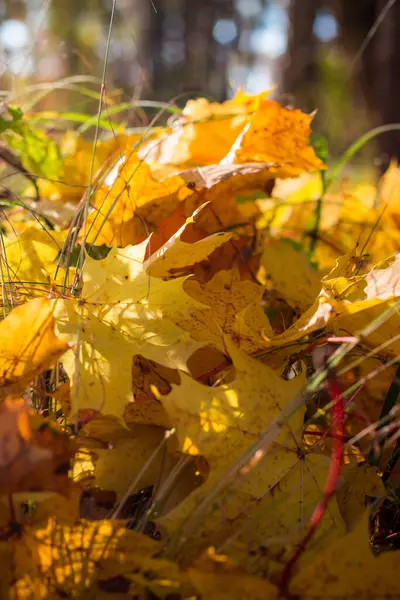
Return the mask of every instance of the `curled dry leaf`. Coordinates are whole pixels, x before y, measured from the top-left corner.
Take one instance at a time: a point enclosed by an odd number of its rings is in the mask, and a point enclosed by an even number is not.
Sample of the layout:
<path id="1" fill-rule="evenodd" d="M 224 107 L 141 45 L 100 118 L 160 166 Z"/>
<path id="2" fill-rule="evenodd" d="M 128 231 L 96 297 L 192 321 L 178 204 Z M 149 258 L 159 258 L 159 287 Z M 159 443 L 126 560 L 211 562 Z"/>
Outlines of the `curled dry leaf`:
<path id="1" fill-rule="evenodd" d="M 208 234 L 219 232 L 227 228 L 235 228 L 238 233 L 244 232 L 249 235 L 254 235 L 254 230 L 251 224 L 259 214 L 259 210 L 255 203 L 247 203 L 241 204 L 236 201 L 238 197 L 259 192 L 260 196 L 265 195 L 265 191 L 273 178 L 270 173 L 268 165 L 261 163 L 252 163 L 236 165 L 224 165 L 220 164 L 186 170 L 179 173 L 180 177 L 185 180 L 192 192 L 185 200 L 185 213 L 190 215 L 203 204 L 208 203 L 204 210 L 200 212 L 196 220 L 196 226 Z"/>
<path id="2" fill-rule="evenodd" d="M 328 275 L 323 281 L 323 293 L 335 308 L 336 316 L 329 324 L 329 330 L 338 336 L 349 335 L 358 335 L 359 332 L 366 331 L 363 335 L 363 343 L 372 348 L 383 347 L 379 350 L 380 355 L 394 356 L 400 353 L 400 322 L 398 306 L 400 291 L 398 284 L 399 259 L 397 255 L 378 264 L 363 276 L 337 277 L 332 279 Z M 347 259 L 356 271 L 357 265 L 351 256 Z M 339 301 L 330 300 L 329 297 L 339 298 Z M 344 265 L 346 261 L 342 259 L 338 264 Z M 372 326 L 373 322 L 377 326 Z"/>
<path id="3" fill-rule="evenodd" d="M 146 261 L 145 266 L 150 276 L 165 279 L 186 275 L 191 273 L 195 265 L 209 258 L 212 253 L 217 249 L 234 238 L 234 233 L 222 232 L 208 236 L 193 243 L 188 243 L 182 240 L 189 226 L 195 222 L 197 216 L 202 210 L 205 205 L 202 206 L 188 218 L 183 226 L 158 250 Z"/>
<path id="4" fill-rule="evenodd" d="M 151 253 L 158 249 L 162 225 L 169 219 L 174 227 L 171 233 L 175 233 L 185 222 L 185 218 L 191 215 L 203 205 L 209 203 L 196 217 L 196 229 L 203 235 L 219 232 L 225 228 L 241 225 L 258 216 L 259 212 L 257 206 L 253 203 L 238 204 L 236 198 L 244 195 L 259 192 L 261 196 L 265 195 L 265 190 L 272 178 L 267 165 L 260 163 L 240 165 L 211 165 L 207 167 L 189 169 L 160 180 L 151 174 L 149 166 L 130 151 L 119 168 L 118 175 L 111 185 L 103 187 L 96 193 L 93 210 L 89 215 L 86 230 L 87 234 L 86 241 L 99 245 L 103 244 L 124 246 L 137 243 L 148 237 L 149 233 L 156 231 L 156 236 L 152 242 Z M 253 233 L 251 226 L 246 231 Z"/>
<path id="5" fill-rule="evenodd" d="M 289 327 L 279 334 L 275 334 L 268 319 L 257 303 L 250 305 L 237 315 L 233 330 L 233 336 L 239 345 L 250 348 L 259 357 L 268 356 L 269 364 L 279 369 L 291 355 L 295 353 L 297 344 L 312 333 L 324 328 L 336 314 L 335 308 L 329 299 L 319 296 L 312 306 L 306 311 Z"/>
<path id="6" fill-rule="evenodd" d="M 324 328 L 333 335 L 342 336 L 356 335 L 374 321 L 379 323 L 379 327 L 368 327 L 368 335 L 363 337 L 363 343 L 373 348 L 383 345 L 380 354 L 392 356 L 400 352 L 400 343 L 397 337 L 400 332 L 400 321 L 398 316 L 396 280 L 397 259 L 388 260 L 364 275 L 352 275 L 358 268 L 351 254 L 339 259 L 330 273 L 321 279 L 322 290 L 310 308 L 303 312 L 297 320 L 281 334 L 274 335 L 267 319 L 256 303 L 245 308 L 237 315 L 233 333 L 239 340 L 241 336 L 258 352 L 272 352 L 272 364 L 281 365 L 295 350 L 293 345 L 312 333 Z M 386 319 L 379 320 L 384 311 L 388 313 Z M 381 281 L 381 291 L 376 297 L 379 281 Z M 393 338 L 392 343 L 385 343 L 389 338 Z M 295 292 L 292 291 L 292 298 L 296 298 Z M 286 345 L 292 346 L 285 352 Z M 286 290 L 290 289 L 287 284 Z"/>

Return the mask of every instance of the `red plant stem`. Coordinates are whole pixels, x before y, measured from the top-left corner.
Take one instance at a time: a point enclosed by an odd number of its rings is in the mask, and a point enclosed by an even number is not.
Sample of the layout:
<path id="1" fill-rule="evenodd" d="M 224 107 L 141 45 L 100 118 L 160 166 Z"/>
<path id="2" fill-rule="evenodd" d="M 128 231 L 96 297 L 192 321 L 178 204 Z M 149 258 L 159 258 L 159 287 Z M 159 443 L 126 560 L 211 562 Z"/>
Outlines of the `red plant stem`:
<path id="1" fill-rule="evenodd" d="M 281 590 L 282 594 L 287 594 L 289 584 L 295 567 L 299 559 L 306 549 L 308 544 L 314 535 L 320 523 L 330 501 L 335 492 L 343 461 L 344 451 L 344 424 L 345 418 L 343 398 L 341 394 L 340 385 L 333 371 L 330 371 L 327 378 L 327 389 L 333 404 L 332 415 L 333 413 L 333 427 L 335 436 L 332 443 L 331 463 L 327 479 L 324 487 L 323 498 L 315 509 L 310 521 L 310 527 L 293 555 L 286 565 L 282 575 L 281 584 Z"/>

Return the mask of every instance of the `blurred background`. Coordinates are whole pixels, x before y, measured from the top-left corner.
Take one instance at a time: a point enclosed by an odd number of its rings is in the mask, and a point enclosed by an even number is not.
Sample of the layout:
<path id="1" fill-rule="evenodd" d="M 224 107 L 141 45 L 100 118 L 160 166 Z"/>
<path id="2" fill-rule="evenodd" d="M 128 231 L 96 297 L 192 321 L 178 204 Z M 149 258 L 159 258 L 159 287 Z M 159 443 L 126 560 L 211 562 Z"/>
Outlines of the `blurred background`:
<path id="1" fill-rule="evenodd" d="M 400 0 L 241 0 L 116 0 L 108 67 L 106 91 L 119 90 L 115 97 L 120 101 L 143 99 L 173 101 L 182 106 L 190 97 L 201 95 L 220 101 L 229 98 L 241 86 L 251 94 L 278 85 L 274 96 L 285 105 L 295 105 L 307 111 L 318 109 L 314 129 L 328 139 L 331 154 L 338 155 L 361 134 L 378 124 L 400 122 Z M 66 77 L 74 77 L 70 88 L 45 97 L 41 102 L 40 109 L 96 110 L 96 102 L 74 93 L 74 82 L 80 80 L 96 88 L 103 69 L 109 23 L 113 5 L 113 0 L 0 0 L 0 84 L 2 89 L 22 90 L 33 84 L 55 83 Z M 380 137 L 372 152 L 378 166 L 386 164 L 390 157 L 400 157 L 400 135 L 392 132 Z M 125 118 L 134 121 L 137 117 L 134 111 Z"/>

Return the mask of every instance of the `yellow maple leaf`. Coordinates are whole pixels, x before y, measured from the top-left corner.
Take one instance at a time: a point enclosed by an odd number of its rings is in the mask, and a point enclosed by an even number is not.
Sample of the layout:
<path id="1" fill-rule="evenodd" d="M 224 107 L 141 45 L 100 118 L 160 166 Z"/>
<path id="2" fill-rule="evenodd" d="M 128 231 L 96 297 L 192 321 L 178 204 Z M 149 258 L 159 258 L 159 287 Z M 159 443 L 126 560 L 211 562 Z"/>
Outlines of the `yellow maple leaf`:
<path id="1" fill-rule="evenodd" d="M 199 306 L 194 308 L 188 317 L 175 322 L 183 329 L 189 332 L 193 339 L 203 342 L 208 342 L 225 353 L 224 335 L 231 333 L 237 314 L 250 304 L 261 302 L 263 291 L 262 287 L 249 280 L 242 280 L 237 269 L 219 272 L 208 282 L 203 284 L 193 279 L 188 279 L 183 286 L 185 293 L 198 302 Z M 246 340 L 238 340 L 242 349 L 247 349 Z"/>
<path id="2" fill-rule="evenodd" d="M 392 312 L 376 327 L 369 328 L 368 336 L 363 337 L 363 341 L 371 347 L 376 347 L 384 343 L 389 337 L 394 339 L 392 343 L 383 345 L 382 353 L 392 356 L 400 351 L 400 344 L 396 337 L 400 330 L 400 324 L 396 302 L 399 295 L 398 277 L 399 259 L 393 257 L 379 264 L 366 275 L 349 275 L 357 270 L 357 262 L 351 254 L 340 258 L 330 273 L 321 280 L 322 290 L 310 308 L 301 314 L 293 324 L 278 335 L 274 335 L 267 318 L 255 303 L 250 305 L 237 315 L 232 331 L 240 340 L 241 336 L 256 352 L 272 352 L 270 359 L 275 366 L 279 366 L 292 354 L 296 352 L 294 344 L 317 330 L 325 328 L 338 336 L 356 335 L 374 321 L 378 321 L 380 316 L 385 310 Z"/>
<path id="3" fill-rule="evenodd" d="M 331 273 L 322 279 L 322 288 L 321 292 L 312 306 L 300 316 L 298 320 L 281 334 L 265 340 L 266 346 L 277 348 L 282 345 L 295 342 L 314 331 L 324 328 L 338 336 L 356 335 L 374 321 L 378 319 L 383 312 L 393 306 L 392 313 L 377 327 L 371 327 L 367 336 L 362 341 L 372 347 L 377 347 L 390 337 L 394 337 L 400 330 L 400 324 L 395 303 L 399 293 L 397 273 L 399 261 L 394 259 L 382 263 L 365 275 L 361 276 L 340 276 L 340 272 L 350 273 L 356 266 L 352 255 L 340 258 Z M 385 354 L 392 355 L 400 351 L 400 344 L 396 339 L 381 350 Z"/>
<path id="4" fill-rule="evenodd" d="M 315 219 L 315 208 L 317 200 L 322 197 L 319 231 L 314 257 L 322 270 L 331 268 L 338 256 L 350 253 L 356 255 L 366 245 L 363 257 L 358 256 L 359 260 L 373 264 L 396 252 L 400 246 L 399 187 L 399 172 L 396 164 L 392 163 L 377 185 L 342 182 L 340 190 L 334 192 L 329 191 L 324 196 L 320 181 L 315 175 L 305 174 L 295 179 L 278 180 L 274 189 L 274 201 L 264 208 L 264 219 L 275 233 L 282 231 L 285 235 L 301 242 L 304 231 L 310 228 L 309 222 Z"/>
<path id="5" fill-rule="evenodd" d="M 216 553 L 214 548 L 210 547 L 204 555 L 197 560 L 188 570 L 188 576 L 203 596 L 209 600 L 240 600 L 244 599 L 251 600 L 274 600 L 278 598 L 278 589 L 266 580 L 247 574 L 244 568 L 234 562 L 227 556 Z"/>
<path id="6" fill-rule="evenodd" d="M 22 391 L 31 380 L 43 370 L 54 364 L 61 355 L 70 347 L 68 343 L 56 336 L 54 329 L 55 323 L 53 314 L 54 310 L 54 303 L 50 300 L 43 298 L 36 298 L 14 309 L 0 324 L 0 396 L 14 392 Z"/>
<path id="7" fill-rule="evenodd" d="M 148 241 L 121 249 L 113 248 L 107 258 L 99 261 L 87 258 L 83 278 L 83 290 L 81 299 L 71 298 L 57 301 L 57 328 L 66 340 L 77 343 L 77 347 L 66 354 L 63 360 L 64 366 L 72 381 L 72 393 L 75 397 L 74 410 L 88 408 L 100 411 L 121 417 L 127 403 L 133 400 L 132 387 L 132 360 L 134 355 L 138 354 L 171 368 L 187 369 L 186 360 L 201 344 L 191 339 L 188 333 L 178 326 L 180 321 L 188 318 L 200 304 L 182 291 L 183 278 L 165 281 L 147 276 L 143 263 Z"/>
<path id="8" fill-rule="evenodd" d="M 67 235 L 66 231 L 57 232 L 39 228 L 29 227 L 15 237 L 10 235 L 5 238 L 5 263 L 2 267 L 3 277 L 5 281 L 13 283 L 12 290 L 18 291 L 19 294 L 29 296 L 35 293 L 36 288 L 42 295 L 44 284 L 48 284 L 54 276 L 56 268 L 56 259 L 62 248 Z M 64 283 L 65 269 L 61 269 L 57 278 L 58 283 Z M 68 276 L 66 282 L 68 285 Z"/>
<path id="9" fill-rule="evenodd" d="M 314 302 L 320 291 L 321 287 L 320 275 L 316 269 L 312 267 L 304 253 L 295 250 L 291 244 L 280 240 L 268 242 L 267 246 L 261 258 L 261 264 L 269 275 L 272 281 L 272 288 L 287 301 L 287 303 L 295 309 L 301 311 L 308 309 Z"/>
<path id="10" fill-rule="evenodd" d="M 368 519 L 368 514 L 364 513 L 354 531 L 334 541 L 325 548 L 320 550 L 318 554 L 311 563 L 303 567 L 294 578 L 290 587 L 290 591 L 305 600 L 318 598 L 356 600 L 360 598 L 367 598 L 371 600 L 378 600 L 400 596 L 400 587 L 398 575 L 398 569 L 399 559 L 398 552 L 386 552 L 376 557 L 372 553 L 369 542 Z"/>
<path id="11" fill-rule="evenodd" d="M 353 527 L 365 509 L 367 497 L 377 498 L 385 496 L 385 488 L 381 477 L 378 476 L 377 468 L 368 466 L 364 464 L 357 464 L 345 469 L 343 473 L 343 481 L 337 492 L 337 500 L 339 508 L 346 525 L 349 529 Z"/>
<path id="12" fill-rule="evenodd" d="M 301 410 L 283 426 L 279 441 L 261 463 L 261 456 L 253 458 L 249 449 L 260 433 L 268 427 L 293 395 L 300 391 L 305 378 L 299 377 L 291 381 L 284 381 L 273 370 L 249 357 L 227 340 L 236 376 L 234 382 L 211 388 L 205 387 L 181 373 L 181 385 L 173 385 L 170 394 L 159 397 L 176 429 L 181 449 L 188 454 L 203 454 L 210 467 L 210 473 L 205 483 L 161 521 L 174 533 L 173 540 L 178 542 L 184 556 L 195 554 L 204 542 L 213 544 L 221 541 L 233 531 L 240 532 L 242 527 L 245 540 L 278 536 L 282 539 L 297 541 L 319 499 L 329 466 L 329 458 L 309 455 L 299 459 L 300 446 L 296 439 L 302 432 L 302 418 Z M 328 511 L 321 535 L 342 524 L 337 509 Z M 223 484 L 217 499 L 213 495 L 213 490 L 221 485 L 230 470 L 236 474 L 226 495 Z M 249 452 L 247 466 L 235 468 L 235 464 L 245 451 Z M 195 510 L 205 504 L 204 512 L 197 514 Z M 207 497 L 214 498 L 211 505 L 207 505 Z M 255 520 L 252 527 L 250 514 Z M 190 546 L 184 542 L 190 539 Z"/>
<path id="13" fill-rule="evenodd" d="M 400 254 L 380 262 L 366 274 L 360 278 L 340 278 L 340 289 L 345 291 L 341 302 L 329 301 L 335 308 L 336 316 L 329 324 L 329 329 L 337 335 L 356 335 L 367 327 L 369 333 L 363 336 L 363 342 L 373 348 L 383 345 L 379 353 L 390 356 L 396 356 L 400 351 L 400 343 L 397 337 L 400 332 L 400 321 L 397 303 L 400 295 L 399 278 Z M 322 284 L 327 287 L 327 295 L 332 294 L 329 279 Z M 386 318 L 381 317 L 386 312 Z M 377 322 L 377 326 L 372 325 Z M 386 342 L 393 339 L 390 343 Z"/>
<path id="14" fill-rule="evenodd" d="M 164 514 L 173 508 L 188 496 L 203 480 L 198 470 L 196 459 L 189 459 L 183 467 L 181 453 L 166 450 L 166 441 L 168 437 L 160 427 L 141 425 L 134 425 L 124 438 L 119 439 L 112 448 L 96 448 L 95 452 L 97 457 L 93 470 L 94 484 L 105 490 L 114 490 L 118 502 L 138 492 L 144 488 L 157 486 L 157 489 L 167 489 L 167 499 L 157 507 L 157 515 Z M 173 483 L 169 480 L 173 473 Z M 177 444 L 171 444 L 172 449 Z M 129 479 L 125 476 L 129 472 Z"/>
<path id="15" fill-rule="evenodd" d="M 152 567 L 156 572 L 156 563 L 153 563 L 153 556 L 161 550 L 157 542 L 141 534 L 127 530 L 124 525 L 115 521 L 89 521 L 81 520 L 71 524 L 51 518 L 32 526 L 25 526 L 20 534 L 9 534 L 9 539 L 0 542 L 0 557 L 5 570 L 0 585 L 1 597 L 19 600 L 58 598 L 60 590 L 76 598 L 83 594 L 87 597 L 101 598 L 106 589 L 102 582 L 116 576 L 129 576 L 130 572 L 144 573 Z M 128 578 L 126 590 L 129 591 L 130 583 Z M 171 573 L 175 570 L 171 564 Z"/>

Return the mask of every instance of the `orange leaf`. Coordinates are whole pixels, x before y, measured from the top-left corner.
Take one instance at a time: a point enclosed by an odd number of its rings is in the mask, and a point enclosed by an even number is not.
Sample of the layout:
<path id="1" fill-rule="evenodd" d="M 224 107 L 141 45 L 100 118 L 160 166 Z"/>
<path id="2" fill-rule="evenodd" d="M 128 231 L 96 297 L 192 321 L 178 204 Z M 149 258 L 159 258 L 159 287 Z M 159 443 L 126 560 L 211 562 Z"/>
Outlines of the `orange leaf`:
<path id="1" fill-rule="evenodd" d="M 236 141 L 227 158 L 227 162 L 242 163 L 252 161 L 271 163 L 271 175 L 282 178 L 287 177 L 295 177 L 306 171 L 317 171 L 327 168 L 324 164 L 316 155 L 313 149 L 309 144 L 310 126 L 313 116 L 308 115 L 299 110 L 290 110 L 271 100 L 264 100 L 251 118 L 248 126 L 243 133 Z"/>
<path id="2" fill-rule="evenodd" d="M 189 193 L 181 177 L 173 176 L 161 182 L 153 176 L 148 165 L 130 150 L 119 167 L 114 181 L 100 189 L 97 193 L 94 200 L 94 210 L 89 216 L 86 230 L 87 234 L 86 241 L 93 244 L 117 245 L 124 247 L 130 244 L 134 244 L 147 237 L 155 225 L 168 216 L 178 207 L 182 199 Z"/>
<path id="3" fill-rule="evenodd" d="M 221 103 L 212 103 L 203 97 L 188 101 L 182 113 L 174 122 L 173 127 L 167 130 L 163 130 L 155 137 L 141 147 L 139 153 L 142 158 L 148 162 L 160 165 L 176 166 L 211 165 L 220 161 L 227 153 L 237 137 L 241 132 L 248 121 L 249 116 L 255 111 L 268 92 L 263 92 L 256 95 L 246 95 L 240 90 L 232 100 Z"/>

